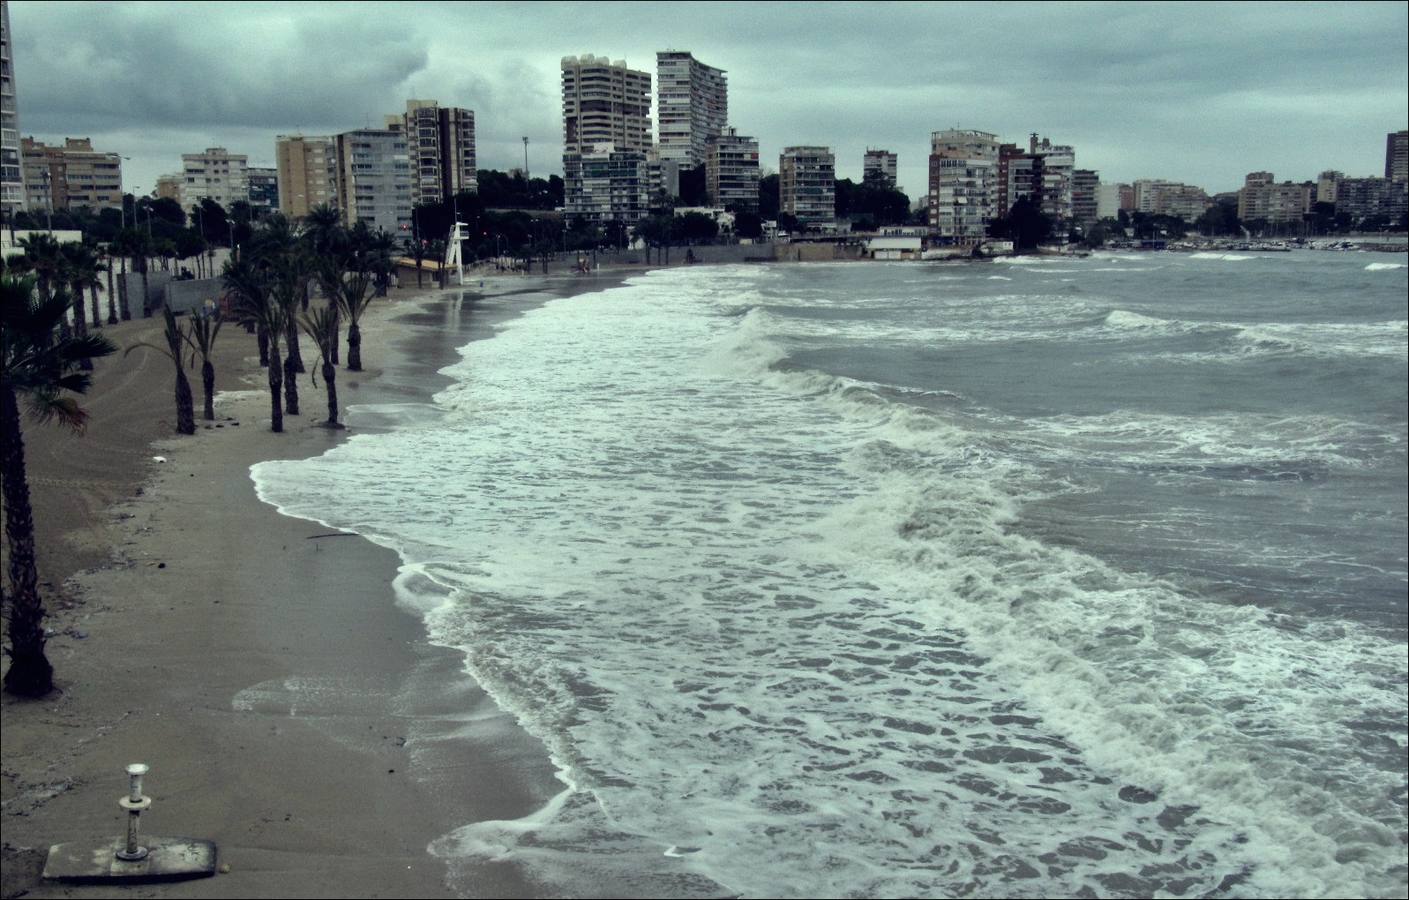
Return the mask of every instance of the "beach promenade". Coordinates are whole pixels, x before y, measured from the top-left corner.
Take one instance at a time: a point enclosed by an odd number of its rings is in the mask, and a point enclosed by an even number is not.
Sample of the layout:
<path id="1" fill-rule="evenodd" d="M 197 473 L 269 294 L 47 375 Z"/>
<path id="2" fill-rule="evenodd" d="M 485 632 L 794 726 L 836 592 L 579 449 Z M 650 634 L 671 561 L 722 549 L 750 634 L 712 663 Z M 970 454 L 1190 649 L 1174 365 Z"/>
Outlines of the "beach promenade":
<path id="1" fill-rule="evenodd" d="M 323 390 L 299 376 L 303 416 L 285 418 L 285 434 L 270 433 L 268 390 L 251 335 L 228 323 L 217 341 L 217 418 L 183 439 L 174 434 L 171 361 L 152 350 L 121 351 L 137 341 L 160 342 L 160 318 L 107 327 L 120 352 L 97 363 L 93 390 L 82 400 L 92 419 L 81 437 L 26 421 L 25 440 L 57 692 L 40 701 L 3 700 L 3 897 L 103 896 L 113 888 L 48 885 L 37 877 L 51 843 L 117 837 L 126 821 L 115 800 L 126 788 L 126 764 L 150 764 L 144 833 L 210 838 L 218 843 L 221 874 L 208 880 L 126 889 L 133 896 L 526 896 L 536 892 L 512 869 L 485 867 L 451 891 L 444 866 L 426 852 L 430 841 L 470 821 L 523 817 L 560 789 L 544 750 L 462 675 L 458 654 L 426 645 L 420 619 L 396 606 L 391 584 L 399 562 L 394 552 L 309 521 L 282 516 L 256 498 L 248 467 L 263 459 L 312 457 L 360 429 L 355 409 L 341 434 L 317 426 L 326 413 Z M 372 305 L 364 322 L 364 373 L 339 371 L 337 385 L 344 410 L 358 404 L 423 402 L 446 381 L 434 371 L 456 359 L 455 347 L 492 333 L 494 323 L 555 296 L 613 286 L 621 275 L 491 278 L 473 293 L 402 290 Z"/>

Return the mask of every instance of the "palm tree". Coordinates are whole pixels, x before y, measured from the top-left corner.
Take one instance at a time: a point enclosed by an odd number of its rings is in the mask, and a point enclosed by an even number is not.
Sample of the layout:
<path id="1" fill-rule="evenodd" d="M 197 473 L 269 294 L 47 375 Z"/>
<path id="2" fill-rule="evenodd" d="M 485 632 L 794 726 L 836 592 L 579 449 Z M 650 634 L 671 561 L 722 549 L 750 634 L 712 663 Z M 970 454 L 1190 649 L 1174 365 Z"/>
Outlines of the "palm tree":
<path id="1" fill-rule="evenodd" d="M 33 233 L 18 239 L 18 244 L 25 253 L 21 265 L 35 273 L 41 298 L 48 299 L 55 284 L 61 281 L 64 268 L 64 258 L 61 246 L 51 234 Z"/>
<path id="2" fill-rule="evenodd" d="M 280 434 L 283 430 L 283 415 L 280 392 L 283 376 L 278 340 L 286 327 L 283 306 L 274 300 L 270 291 L 270 280 L 262 266 L 257 266 L 250 258 L 254 253 L 243 253 L 239 262 L 227 261 L 224 266 L 223 275 L 225 285 L 235 296 L 237 313 L 252 322 L 266 335 L 268 380 L 271 398 L 271 430 Z"/>
<path id="3" fill-rule="evenodd" d="M 89 333 L 84 308 L 84 289 L 97 280 L 96 258 L 88 247 L 80 243 L 68 243 L 61 246 L 62 268 L 62 276 L 70 289 L 71 293 L 73 329 L 76 335 L 82 337 Z M 92 370 L 92 360 L 84 360 L 81 367 L 85 370 Z"/>
<path id="4" fill-rule="evenodd" d="M 370 287 L 376 275 L 377 240 L 364 223 L 359 222 L 350 231 L 348 237 L 348 251 L 341 264 L 345 267 L 345 274 L 329 286 L 334 289 L 334 297 L 341 313 L 348 321 L 348 340 L 347 368 L 351 371 L 361 371 L 362 367 L 360 352 L 361 336 L 360 319 L 371 299 Z"/>
<path id="5" fill-rule="evenodd" d="M 177 432 L 188 435 L 194 434 L 195 428 L 192 392 L 182 364 L 182 345 L 184 336 L 171 308 L 163 303 L 162 309 L 165 322 L 164 335 L 169 349 L 165 350 L 148 342 L 136 342 L 126 349 L 124 357 L 139 347 L 156 350 L 172 360 L 175 370 L 175 398 L 177 413 Z"/>
<path id="6" fill-rule="evenodd" d="M 4 689 L 23 696 L 40 697 L 53 690 L 52 667 L 45 655 L 44 608 L 39 594 L 33 518 L 27 482 L 19 405 L 20 395 L 27 398 L 31 411 L 40 422 L 53 419 L 80 431 L 87 415 L 65 391 L 84 393 L 90 384 L 90 375 L 77 370 L 79 359 L 107 356 L 117 348 L 99 334 L 80 339 L 54 339 L 55 329 L 66 313 L 67 297 L 35 297 L 33 280 L 0 275 L 0 425 L 4 428 L 0 447 L 0 482 L 3 486 L 9 589 L 4 598 L 8 614 L 10 668 L 4 678 Z"/>
<path id="7" fill-rule="evenodd" d="M 241 259 L 230 258 L 225 262 L 222 273 L 225 286 L 235 297 L 234 311 L 239 322 L 256 334 L 260 365 L 266 368 L 269 364 L 269 347 L 266 326 L 262 319 L 249 313 L 250 303 L 243 298 L 252 297 L 262 291 L 267 293 L 267 282 L 261 269 L 255 267 L 251 254 L 246 253 Z"/>
<path id="8" fill-rule="evenodd" d="M 142 309 L 144 318 L 152 317 L 152 311 L 148 301 L 149 295 L 149 281 L 148 277 L 149 263 L 149 257 L 154 253 L 154 243 L 149 235 L 135 228 L 131 233 L 131 240 L 130 249 L 134 256 L 134 266 L 140 271 L 142 282 Z"/>
<path id="9" fill-rule="evenodd" d="M 113 251 L 113 244 L 109 243 L 105 250 L 105 261 L 100 268 L 106 273 L 106 291 L 108 311 L 107 324 L 113 325 L 119 322 L 117 312 L 114 292 Z"/>
<path id="10" fill-rule="evenodd" d="M 120 260 L 121 267 L 120 276 L 118 280 L 118 303 L 121 321 L 129 321 L 131 317 L 127 280 L 128 268 L 128 260 L 134 253 L 136 239 L 134 229 L 122 229 L 115 235 L 110 247 L 110 252 L 115 252 Z"/>
<path id="11" fill-rule="evenodd" d="M 338 342 L 338 332 L 337 319 L 334 305 L 330 303 L 328 306 L 300 314 L 298 318 L 299 325 L 315 343 L 320 353 L 321 369 L 325 382 L 329 416 L 323 426 L 339 430 L 344 427 L 338 420 L 338 406 L 335 382 L 336 370 L 330 357 Z M 313 382 L 316 387 L 316 376 Z"/>
<path id="12" fill-rule="evenodd" d="M 215 382 L 215 370 L 210 358 L 213 346 L 222 324 L 219 311 L 210 314 L 192 315 L 189 332 L 183 336 L 192 351 L 192 366 L 196 353 L 202 357 L 202 376 L 204 395 L 204 419 L 215 420 L 213 402 Z"/>

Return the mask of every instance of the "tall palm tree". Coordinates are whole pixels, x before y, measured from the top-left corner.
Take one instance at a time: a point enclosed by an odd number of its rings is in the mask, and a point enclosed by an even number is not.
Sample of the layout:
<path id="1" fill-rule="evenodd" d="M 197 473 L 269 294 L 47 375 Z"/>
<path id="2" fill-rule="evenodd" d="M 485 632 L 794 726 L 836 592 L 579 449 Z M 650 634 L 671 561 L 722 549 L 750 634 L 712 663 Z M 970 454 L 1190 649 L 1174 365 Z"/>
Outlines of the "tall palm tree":
<path id="1" fill-rule="evenodd" d="M 22 266 L 36 274 L 40 296 L 46 299 L 51 296 L 53 287 L 61 281 L 65 265 L 62 247 L 52 235 L 43 233 L 33 233 L 18 239 L 18 245 L 24 252 Z"/>
<path id="2" fill-rule="evenodd" d="M 102 271 L 106 272 L 106 293 L 108 310 L 107 319 L 107 324 L 112 325 L 116 324 L 118 320 L 114 290 L 114 271 L 113 244 L 109 243 L 105 249 L 105 261 L 102 265 Z"/>
<path id="3" fill-rule="evenodd" d="M 45 655 L 44 608 L 39 592 L 33 517 L 27 482 L 19 405 L 20 396 L 26 398 L 32 414 L 41 422 L 54 419 L 80 431 L 87 415 L 66 392 L 83 393 L 90 384 L 90 375 L 78 370 L 79 359 L 106 356 L 117 348 L 99 334 L 80 339 L 54 339 L 54 332 L 66 313 L 67 297 L 35 297 L 33 280 L 0 275 L 0 432 L 0 489 L 3 493 L 9 589 L 1 592 L 8 617 L 10 668 L 4 678 L 4 689 L 19 695 L 37 697 L 51 692 L 53 669 Z"/>
<path id="4" fill-rule="evenodd" d="M 173 363 L 175 371 L 175 397 L 177 416 L 177 432 L 188 435 L 194 434 L 195 428 L 192 392 L 182 364 L 184 335 L 170 307 L 163 303 L 162 310 L 165 322 L 164 335 L 169 349 L 163 349 L 147 342 L 135 342 L 126 349 L 124 357 L 139 347 L 155 350 L 167 356 Z"/>
<path id="5" fill-rule="evenodd" d="M 266 335 L 268 380 L 271 398 L 271 430 L 277 433 L 283 432 L 283 414 L 280 390 L 284 376 L 280 358 L 279 341 L 286 327 L 283 306 L 272 298 L 268 274 L 251 259 L 253 252 L 242 253 L 239 261 L 226 261 L 223 271 L 224 284 L 234 296 L 237 314 L 256 323 L 258 329 Z"/>
<path id="6" fill-rule="evenodd" d="M 344 427 L 338 420 L 338 404 L 335 383 L 336 370 L 330 357 L 338 342 L 338 330 L 334 304 L 328 306 L 301 313 L 298 318 L 299 326 L 308 334 L 319 350 L 322 374 L 325 381 L 328 409 L 328 420 L 322 424 L 327 428 L 340 429 Z M 312 380 L 316 387 L 316 377 Z"/>
<path id="7" fill-rule="evenodd" d="M 377 272 L 377 240 L 364 223 L 359 222 L 350 231 L 348 237 L 348 252 L 344 259 L 345 273 L 335 285 L 335 298 L 341 314 L 348 322 L 348 340 L 347 367 L 349 371 L 362 371 L 362 362 L 360 352 L 361 336 L 360 319 L 372 297 L 370 289 Z"/>
<path id="8" fill-rule="evenodd" d="M 80 243 L 69 243 L 61 245 L 62 275 L 71 292 L 73 330 L 77 336 L 82 337 L 89 333 L 84 306 L 84 291 L 92 281 L 97 280 L 96 261 L 90 248 Z M 82 366 L 84 370 L 92 370 L 92 360 L 84 360 Z"/>
<path id="9" fill-rule="evenodd" d="M 129 321 L 131 317 L 127 279 L 128 269 L 128 260 L 133 254 L 136 239 L 134 229 L 122 229 L 115 235 L 110 247 L 110 252 L 115 252 L 119 258 L 121 270 L 118 281 L 118 303 L 121 321 Z"/>
<path id="10" fill-rule="evenodd" d="M 191 364 L 198 353 L 202 360 L 202 378 L 204 394 L 204 408 L 203 412 L 205 420 L 215 420 L 213 402 L 215 382 L 215 372 L 210 353 L 223 323 L 218 310 L 210 314 L 193 315 L 190 322 L 190 329 L 183 337 L 192 350 Z"/>

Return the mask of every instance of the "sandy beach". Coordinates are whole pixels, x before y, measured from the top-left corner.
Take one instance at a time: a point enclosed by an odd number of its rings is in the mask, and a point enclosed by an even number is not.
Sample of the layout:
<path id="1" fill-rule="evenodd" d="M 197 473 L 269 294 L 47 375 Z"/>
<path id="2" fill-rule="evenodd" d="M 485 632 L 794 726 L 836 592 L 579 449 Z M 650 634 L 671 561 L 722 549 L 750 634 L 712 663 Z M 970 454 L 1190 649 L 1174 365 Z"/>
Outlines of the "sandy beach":
<path id="1" fill-rule="evenodd" d="M 418 293 L 404 288 L 370 308 L 364 323 L 364 373 L 339 372 L 337 385 L 348 433 L 317 427 L 326 410 L 322 388 L 299 379 L 303 416 L 285 418 L 285 434 L 270 433 L 267 388 L 251 336 L 228 324 L 217 342 L 217 419 L 187 438 L 174 435 L 171 361 L 142 348 L 98 361 L 93 389 L 83 402 L 92 418 L 82 437 L 26 422 L 25 438 L 42 582 L 58 691 L 42 701 L 3 700 L 3 897 L 103 896 L 114 889 L 44 883 L 38 876 L 51 843 L 117 837 L 126 821 L 115 800 L 126 790 L 125 765 L 150 764 L 144 833 L 214 839 L 223 871 L 213 879 L 124 889 L 134 896 L 532 896 L 536 888 L 510 867 L 482 867 L 467 883 L 447 884 L 445 867 L 425 851 L 430 841 L 469 821 L 523 817 L 560 789 L 545 751 L 464 676 L 458 654 L 426 644 L 420 619 L 396 607 L 391 586 L 399 561 L 393 552 L 311 521 L 282 516 L 256 498 L 248 467 L 261 460 L 315 456 L 360 427 L 356 404 L 423 402 L 446 381 L 435 374 L 466 341 L 492 335 L 494 324 L 554 297 L 614 286 L 626 273 L 584 277 L 488 277 L 483 288 Z M 106 328 L 119 348 L 160 339 L 159 318 Z"/>

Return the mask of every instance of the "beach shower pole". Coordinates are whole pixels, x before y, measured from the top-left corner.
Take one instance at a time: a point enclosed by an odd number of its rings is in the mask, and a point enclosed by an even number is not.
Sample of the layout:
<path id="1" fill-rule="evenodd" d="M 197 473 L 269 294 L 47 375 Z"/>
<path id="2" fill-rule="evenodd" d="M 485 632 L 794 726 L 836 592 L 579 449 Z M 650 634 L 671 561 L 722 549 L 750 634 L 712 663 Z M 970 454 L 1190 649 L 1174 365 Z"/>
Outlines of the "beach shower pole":
<path id="1" fill-rule="evenodd" d="M 149 852 L 148 848 L 138 845 L 141 812 L 151 806 L 151 799 L 142 794 L 142 778 L 150 770 L 146 764 L 135 763 L 127 766 L 126 770 L 129 776 L 130 789 L 128 795 L 119 799 L 119 806 L 128 811 L 126 847 L 116 852 L 116 857 L 121 860 L 130 862 L 145 859 Z"/>

